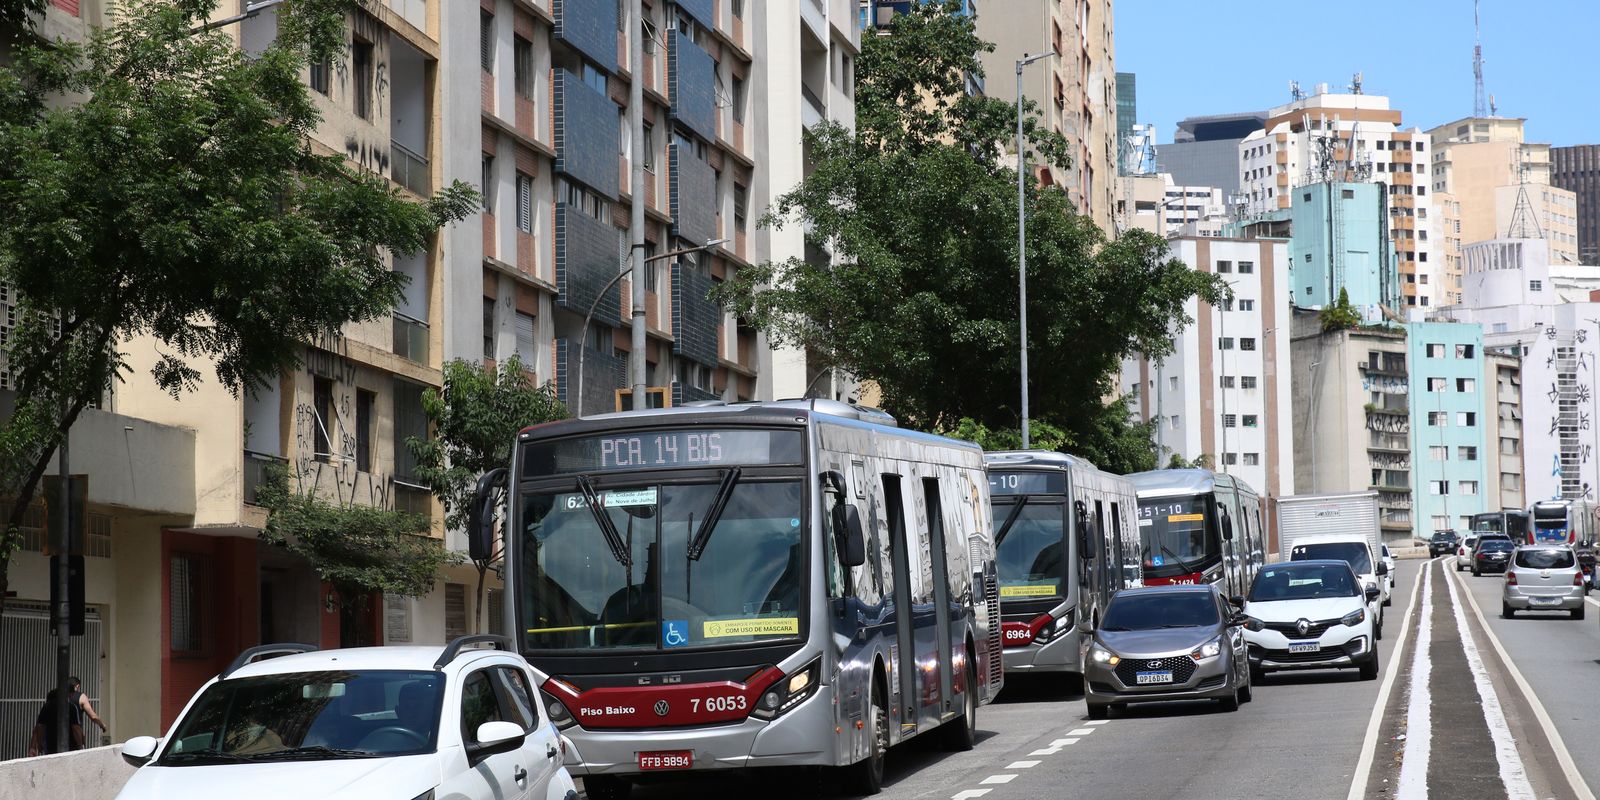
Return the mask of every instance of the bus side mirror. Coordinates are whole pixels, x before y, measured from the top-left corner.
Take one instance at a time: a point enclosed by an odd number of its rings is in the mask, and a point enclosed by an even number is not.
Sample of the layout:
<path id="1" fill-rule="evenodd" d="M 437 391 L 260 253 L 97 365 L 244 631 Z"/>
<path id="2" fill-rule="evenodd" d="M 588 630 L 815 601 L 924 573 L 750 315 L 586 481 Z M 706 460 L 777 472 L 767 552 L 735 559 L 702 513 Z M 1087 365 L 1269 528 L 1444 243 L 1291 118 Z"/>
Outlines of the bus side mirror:
<path id="1" fill-rule="evenodd" d="M 859 513 L 855 506 L 841 501 L 835 505 L 832 511 L 834 529 L 840 540 L 837 548 L 842 565 L 846 567 L 855 567 L 864 564 L 866 560 L 864 533 Z"/>
<path id="2" fill-rule="evenodd" d="M 1234 538 L 1234 532 L 1231 517 L 1226 507 L 1221 508 L 1222 526 L 1222 539 L 1230 541 Z"/>
<path id="3" fill-rule="evenodd" d="M 1090 520 L 1085 503 L 1081 501 L 1075 501 L 1075 513 L 1080 559 L 1089 560 L 1095 558 L 1095 538 L 1090 535 Z"/>
<path id="4" fill-rule="evenodd" d="M 469 558 L 477 562 L 487 562 L 494 556 L 494 521 L 496 502 L 496 491 L 499 483 L 507 477 L 506 468 L 496 468 L 480 476 L 468 513 L 467 533 Z"/>

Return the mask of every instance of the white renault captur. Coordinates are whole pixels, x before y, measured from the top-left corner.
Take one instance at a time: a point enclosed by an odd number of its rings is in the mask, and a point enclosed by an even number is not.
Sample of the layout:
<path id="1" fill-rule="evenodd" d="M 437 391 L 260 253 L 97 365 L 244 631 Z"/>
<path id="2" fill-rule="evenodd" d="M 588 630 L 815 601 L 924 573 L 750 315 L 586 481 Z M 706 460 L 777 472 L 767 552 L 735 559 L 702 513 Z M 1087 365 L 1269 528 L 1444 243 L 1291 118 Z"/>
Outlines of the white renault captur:
<path id="1" fill-rule="evenodd" d="M 1358 668 L 1363 681 L 1376 678 L 1379 666 L 1371 604 L 1379 596 L 1377 586 L 1364 586 L 1346 561 L 1329 559 L 1284 562 L 1263 567 L 1258 572 L 1242 609 L 1247 618 L 1244 631 L 1252 675 L 1257 678 L 1269 671 L 1285 670 Z"/>
<path id="2" fill-rule="evenodd" d="M 487 642 L 507 648 L 504 636 L 465 636 L 444 647 L 377 647 L 320 651 L 308 645 L 268 645 L 248 650 L 198 692 L 164 738 L 134 737 L 123 746 L 122 757 L 138 768 L 118 796 L 118 800 L 151 800 L 186 797 L 225 797 L 229 800 L 355 800 L 360 797 L 393 800 L 505 800 L 576 800 L 575 784 L 562 764 L 564 745 L 538 697 L 525 660 L 503 649 L 463 649 L 464 645 Z"/>

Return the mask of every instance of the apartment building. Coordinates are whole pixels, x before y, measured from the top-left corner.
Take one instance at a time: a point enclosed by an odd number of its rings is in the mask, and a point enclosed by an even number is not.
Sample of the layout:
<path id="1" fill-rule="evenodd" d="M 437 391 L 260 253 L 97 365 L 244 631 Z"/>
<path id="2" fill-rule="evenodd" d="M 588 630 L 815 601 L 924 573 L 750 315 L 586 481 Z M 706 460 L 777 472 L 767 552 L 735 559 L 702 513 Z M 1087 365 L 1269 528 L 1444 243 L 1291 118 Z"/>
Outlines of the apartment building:
<path id="1" fill-rule="evenodd" d="M 1476 323 L 1437 321 L 1407 323 L 1407 332 L 1412 429 L 1414 433 L 1409 457 L 1415 469 L 1415 537 L 1425 540 L 1437 531 L 1470 529 L 1470 516 L 1493 507 L 1486 501 L 1491 490 L 1499 488 L 1489 484 L 1488 453 L 1489 412 L 1498 408 L 1483 382 L 1486 369 L 1482 327 Z"/>
<path id="2" fill-rule="evenodd" d="M 1113 0 L 1006 0 L 1003 12 L 993 8 L 978 17 L 977 35 L 996 46 L 993 52 L 982 54 L 987 96 L 1016 102 L 1015 62 L 1027 55 L 1051 52 L 1053 57 L 1023 68 L 1022 94 L 1039 106 L 1042 127 L 1065 136 L 1072 147 L 1072 163 L 1066 170 L 1043 165 L 1034 167 L 1043 183 L 1062 187 L 1081 213 L 1092 217 L 1103 230 L 1112 231 L 1116 209 L 1118 152 L 1117 93 L 1113 33 Z"/>
<path id="3" fill-rule="evenodd" d="M 1291 426 L 1291 391 L 1286 378 L 1290 367 L 1287 243 L 1276 239 L 1236 239 L 1184 236 L 1171 239 L 1172 255 L 1195 269 L 1215 275 L 1227 283 L 1231 296 L 1215 306 L 1191 298 L 1184 309 L 1196 322 L 1174 334 L 1174 352 L 1161 360 L 1139 357 L 1124 362 L 1122 393 L 1137 393 L 1136 414 L 1141 421 L 1154 422 L 1158 459 L 1164 465 L 1174 455 L 1190 462 L 1209 455 L 1216 469 L 1234 475 L 1266 495 L 1281 496 L 1296 492 Z"/>
<path id="4" fill-rule="evenodd" d="M 1578 263 L 1590 265 L 1600 264 L 1600 145 L 1590 144 L 1565 147 L 1550 148 L 1551 168 L 1551 185 L 1572 192 L 1577 196 L 1578 240 Z"/>
<path id="5" fill-rule="evenodd" d="M 1290 208 L 1295 190 L 1307 185 L 1332 182 L 1380 184 L 1386 195 L 1388 237 L 1394 242 L 1399 273 L 1405 278 L 1400 297 L 1405 308 L 1419 310 L 1443 304 L 1440 280 L 1442 273 L 1431 233 L 1434 207 L 1427 176 L 1429 140 L 1418 128 L 1403 128 L 1401 111 L 1390 107 L 1389 98 L 1378 95 L 1330 92 L 1326 84 L 1319 84 L 1315 93 L 1271 109 L 1263 127 L 1239 142 L 1241 190 L 1248 214 L 1261 214 Z"/>
<path id="6" fill-rule="evenodd" d="M 1522 360 L 1519 346 L 1489 347 L 1486 339 L 1484 365 L 1484 385 L 1486 391 L 1492 389 L 1494 395 L 1485 397 L 1486 445 L 1486 476 L 1489 483 L 1486 488 L 1484 506 L 1486 510 L 1523 509 L 1530 505 L 1524 490 L 1525 474 L 1523 456 Z"/>

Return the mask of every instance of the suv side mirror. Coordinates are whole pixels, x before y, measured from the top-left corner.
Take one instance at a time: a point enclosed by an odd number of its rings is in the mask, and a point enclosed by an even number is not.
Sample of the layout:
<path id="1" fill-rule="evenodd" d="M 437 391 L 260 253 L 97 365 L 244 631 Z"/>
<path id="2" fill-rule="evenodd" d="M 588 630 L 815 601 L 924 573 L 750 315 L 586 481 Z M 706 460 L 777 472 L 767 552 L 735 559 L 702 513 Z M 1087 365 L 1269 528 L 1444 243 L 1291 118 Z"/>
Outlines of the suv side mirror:
<path id="1" fill-rule="evenodd" d="M 846 567 L 855 567 L 864 564 L 866 559 L 864 534 L 859 512 L 855 506 L 845 502 L 841 499 L 832 508 L 833 527 L 838 540 L 836 544 L 842 565 Z"/>
<path id="2" fill-rule="evenodd" d="M 1246 601 L 1244 596 L 1240 595 L 1234 595 L 1228 598 L 1228 603 L 1236 608 L 1242 609 L 1244 606 Z"/>
<path id="3" fill-rule="evenodd" d="M 469 760 L 475 763 L 491 755 L 512 751 L 521 746 L 527 735 L 520 725 L 508 721 L 498 720 L 482 723 L 475 732 L 477 742 L 466 743 L 466 749 Z"/>
<path id="4" fill-rule="evenodd" d="M 1368 585 L 1365 589 L 1365 597 L 1368 602 L 1374 601 L 1380 596 L 1380 592 L 1377 587 Z"/>
<path id="5" fill-rule="evenodd" d="M 507 477 L 508 471 L 504 468 L 497 468 L 483 474 L 478 481 L 470 507 L 467 529 L 469 558 L 477 562 L 487 562 L 494 556 L 494 521 L 496 501 L 496 491 L 499 483 Z"/>
<path id="6" fill-rule="evenodd" d="M 160 744 L 159 740 L 153 737 L 145 736 L 139 736 L 128 739 L 122 747 L 121 754 L 124 761 L 136 768 L 141 767 L 150 761 L 154 756 Z"/>
<path id="7" fill-rule="evenodd" d="M 1385 576 L 1389 573 L 1388 565 L 1380 560 L 1375 569 L 1376 569 L 1375 574 L 1380 577 Z"/>

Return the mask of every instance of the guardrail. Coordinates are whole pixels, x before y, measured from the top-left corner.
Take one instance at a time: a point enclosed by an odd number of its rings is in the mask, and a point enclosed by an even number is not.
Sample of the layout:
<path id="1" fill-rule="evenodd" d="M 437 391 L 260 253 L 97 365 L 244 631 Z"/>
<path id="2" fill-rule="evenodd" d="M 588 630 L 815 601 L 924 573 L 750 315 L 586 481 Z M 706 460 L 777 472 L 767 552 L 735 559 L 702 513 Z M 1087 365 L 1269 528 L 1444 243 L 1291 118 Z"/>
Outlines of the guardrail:
<path id="1" fill-rule="evenodd" d="M 287 465 L 289 460 L 282 457 L 245 450 L 243 454 L 243 485 L 244 503 L 251 505 L 260 505 L 258 496 L 261 486 L 265 483 L 267 470 L 272 464 Z"/>
<path id="2" fill-rule="evenodd" d="M 391 155 L 390 162 L 392 179 L 404 187 L 425 198 L 431 194 L 431 177 L 429 160 L 406 147 L 397 141 L 391 140 Z"/>
<path id="3" fill-rule="evenodd" d="M 429 324 L 397 312 L 393 315 L 393 352 L 397 355 L 422 364 L 427 364 L 429 356 Z"/>

